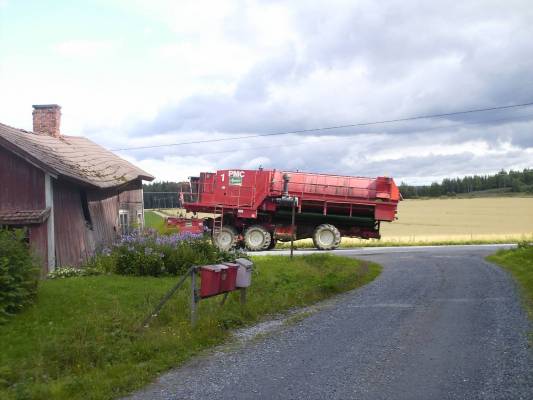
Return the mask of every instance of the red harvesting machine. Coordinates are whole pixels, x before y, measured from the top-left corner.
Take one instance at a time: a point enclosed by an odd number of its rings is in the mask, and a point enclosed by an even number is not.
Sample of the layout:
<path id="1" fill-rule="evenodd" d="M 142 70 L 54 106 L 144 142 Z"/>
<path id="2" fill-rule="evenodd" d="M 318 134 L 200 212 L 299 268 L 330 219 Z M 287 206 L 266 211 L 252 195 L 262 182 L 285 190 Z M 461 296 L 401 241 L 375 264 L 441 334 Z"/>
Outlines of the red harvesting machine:
<path id="1" fill-rule="evenodd" d="M 183 207 L 189 212 L 211 213 L 214 217 L 205 219 L 206 226 L 211 230 L 215 244 L 224 250 L 244 244 L 251 251 L 274 248 L 277 240 L 290 241 L 292 236 L 296 239 L 312 238 L 316 247 L 325 250 L 338 248 L 342 236 L 367 238 L 380 238 L 379 230 L 381 221 L 393 221 L 396 217 L 398 202 L 401 198 L 399 190 L 392 178 L 385 177 L 369 178 L 259 169 L 255 170 L 220 170 L 215 173 L 205 172 L 198 177 L 190 177 L 191 193 L 181 193 Z M 291 223 L 294 209 L 295 223 Z"/>

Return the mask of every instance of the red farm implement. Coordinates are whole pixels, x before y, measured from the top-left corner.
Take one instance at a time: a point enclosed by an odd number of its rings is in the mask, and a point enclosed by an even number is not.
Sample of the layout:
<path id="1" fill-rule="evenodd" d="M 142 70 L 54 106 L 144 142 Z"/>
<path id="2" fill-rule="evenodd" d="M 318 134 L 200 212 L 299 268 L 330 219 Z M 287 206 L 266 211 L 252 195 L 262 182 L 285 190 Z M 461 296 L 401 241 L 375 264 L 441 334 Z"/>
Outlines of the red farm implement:
<path id="1" fill-rule="evenodd" d="M 204 233 L 204 223 L 202 219 L 198 218 L 173 217 L 166 217 L 166 223 L 167 227 L 171 227 L 176 228 L 182 233 L 200 234 Z"/>
<path id="2" fill-rule="evenodd" d="M 343 176 L 289 171 L 261 170 L 220 170 L 215 173 L 205 172 L 191 179 L 191 193 L 181 193 L 184 208 L 189 212 L 209 213 L 214 216 L 205 220 L 206 227 L 212 232 L 214 242 L 224 250 L 243 244 L 250 250 L 263 250 L 275 247 L 276 240 L 285 241 L 294 239 L 312 238 L 316 247 L 324 250 L 337 248 L 342 236 L 367 238 L 379 238 L 380 221 L 394 221 L 400 194 L 392 178 L 384 177 L 370 178 Z M 293 206 L 295 210 L 295 224 L 291 223 Z"/>

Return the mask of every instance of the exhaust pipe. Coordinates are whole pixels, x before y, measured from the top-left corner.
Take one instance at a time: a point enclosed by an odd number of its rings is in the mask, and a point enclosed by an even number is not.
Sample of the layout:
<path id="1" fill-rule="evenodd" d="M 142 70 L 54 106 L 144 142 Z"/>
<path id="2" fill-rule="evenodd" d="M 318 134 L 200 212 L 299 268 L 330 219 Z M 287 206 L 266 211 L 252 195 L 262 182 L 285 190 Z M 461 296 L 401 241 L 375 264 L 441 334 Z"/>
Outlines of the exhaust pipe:
<path id="1" fill-rule="evenodd" d="M 289 191 L 288 186 L 290 179 L 290 175 L 284 172 L 283 177 L 283 183 L 282 196 L 276 200 L 277 202 L 280 206 L 291 207 L 294 205 L 297 206 L 298 204 L 298 198 L 296 197 L 292 197 L 289 195 Z"/>
<path id="2" fill-rule="evenodd" d="M 283 175 L 283 179 L 284 183 L 283 184 L 283 192 L 282 196 L 285 197 L 289 197 L 288 185 L 290 180 L 290 175 L 286 173 L 284 174 Z"/>

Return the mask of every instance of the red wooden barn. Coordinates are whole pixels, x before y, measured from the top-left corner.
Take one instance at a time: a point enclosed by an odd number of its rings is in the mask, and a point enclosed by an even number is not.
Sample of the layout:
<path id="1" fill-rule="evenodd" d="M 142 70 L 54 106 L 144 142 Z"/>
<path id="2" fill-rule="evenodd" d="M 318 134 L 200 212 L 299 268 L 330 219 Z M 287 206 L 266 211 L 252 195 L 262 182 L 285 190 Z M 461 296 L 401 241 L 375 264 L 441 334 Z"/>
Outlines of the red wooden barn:
<path id="1" fill-rule="evenodd" d="M 33 105 L 33 132 L 17 129 L 0 123 L 0 225 L 26 228 L 29 242 L 43 263 L 43 273 L 50 272 L 57 266 L 79 266 L 99 248 L 109 245 L 121 234 L 129 232 L 133 227 L 142 226 L 144 220 L 142 180 L 152 181 L 154 177 L 111 152 L 83 137 L 61 135 L 59 129 L 61 112 L 59 105 Z"/>

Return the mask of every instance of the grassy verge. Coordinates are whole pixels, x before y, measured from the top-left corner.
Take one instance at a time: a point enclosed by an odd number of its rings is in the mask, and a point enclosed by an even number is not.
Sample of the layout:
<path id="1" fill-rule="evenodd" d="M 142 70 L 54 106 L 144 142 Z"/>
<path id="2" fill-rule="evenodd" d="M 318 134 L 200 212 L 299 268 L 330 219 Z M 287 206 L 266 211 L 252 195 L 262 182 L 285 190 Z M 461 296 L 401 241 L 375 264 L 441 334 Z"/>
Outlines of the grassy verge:
<path id="1" fill-rule="evenodd" d="M 275 256 L 255 258 L 256 267 L 246 306 L 241 309 L 237 293 L 231 294 L 225 306 L 219 307 L 220 297 L 200 301 L 198 326 L 192 330 L 189 323 L 188 304 L 189 291 L 185 288 L 170 301 L 150 328 L 139 331 L 138 327 L 144 316 L 151 311 L 162 295 L 176 282 L 177 278 L 130 277 L 110 275 L 43 281 L 40 287 L 36 304 L 0 327 L 0 398 L 5 399 L 108 399 L 123 395 L 148 383 L 158 374 L 181 363 L 202 350 L 221 343 L 228 338 L 231 329 L 256 322 L 266 315 L 313 303 L 335 294 L 358 287 L 371 281 L 379 274 L 380 268 L 374 264 L 361 264 L 356 260 L 325 254 L 296 257 L 292 262 L 286 257 Z"/>
<path id="2" fill-rule="evenodd" d="M 519 284 L 521 289 L 528 313 L 530 318 L 533 319 L 533 246 L 522 246 L 518 248 L 507 250 L 501 250 L 486 258 L 490 261 L 498 264 L 502 266 L 510 272 Z"/>
<path id="3" fill-rule="evenodd" d="M 165 228 L 165 220 L 160 216 L 154 212 L 152 211 L 145 211 L 145 227 L 154 229 L 159 232 L 163 231 Z"/>

